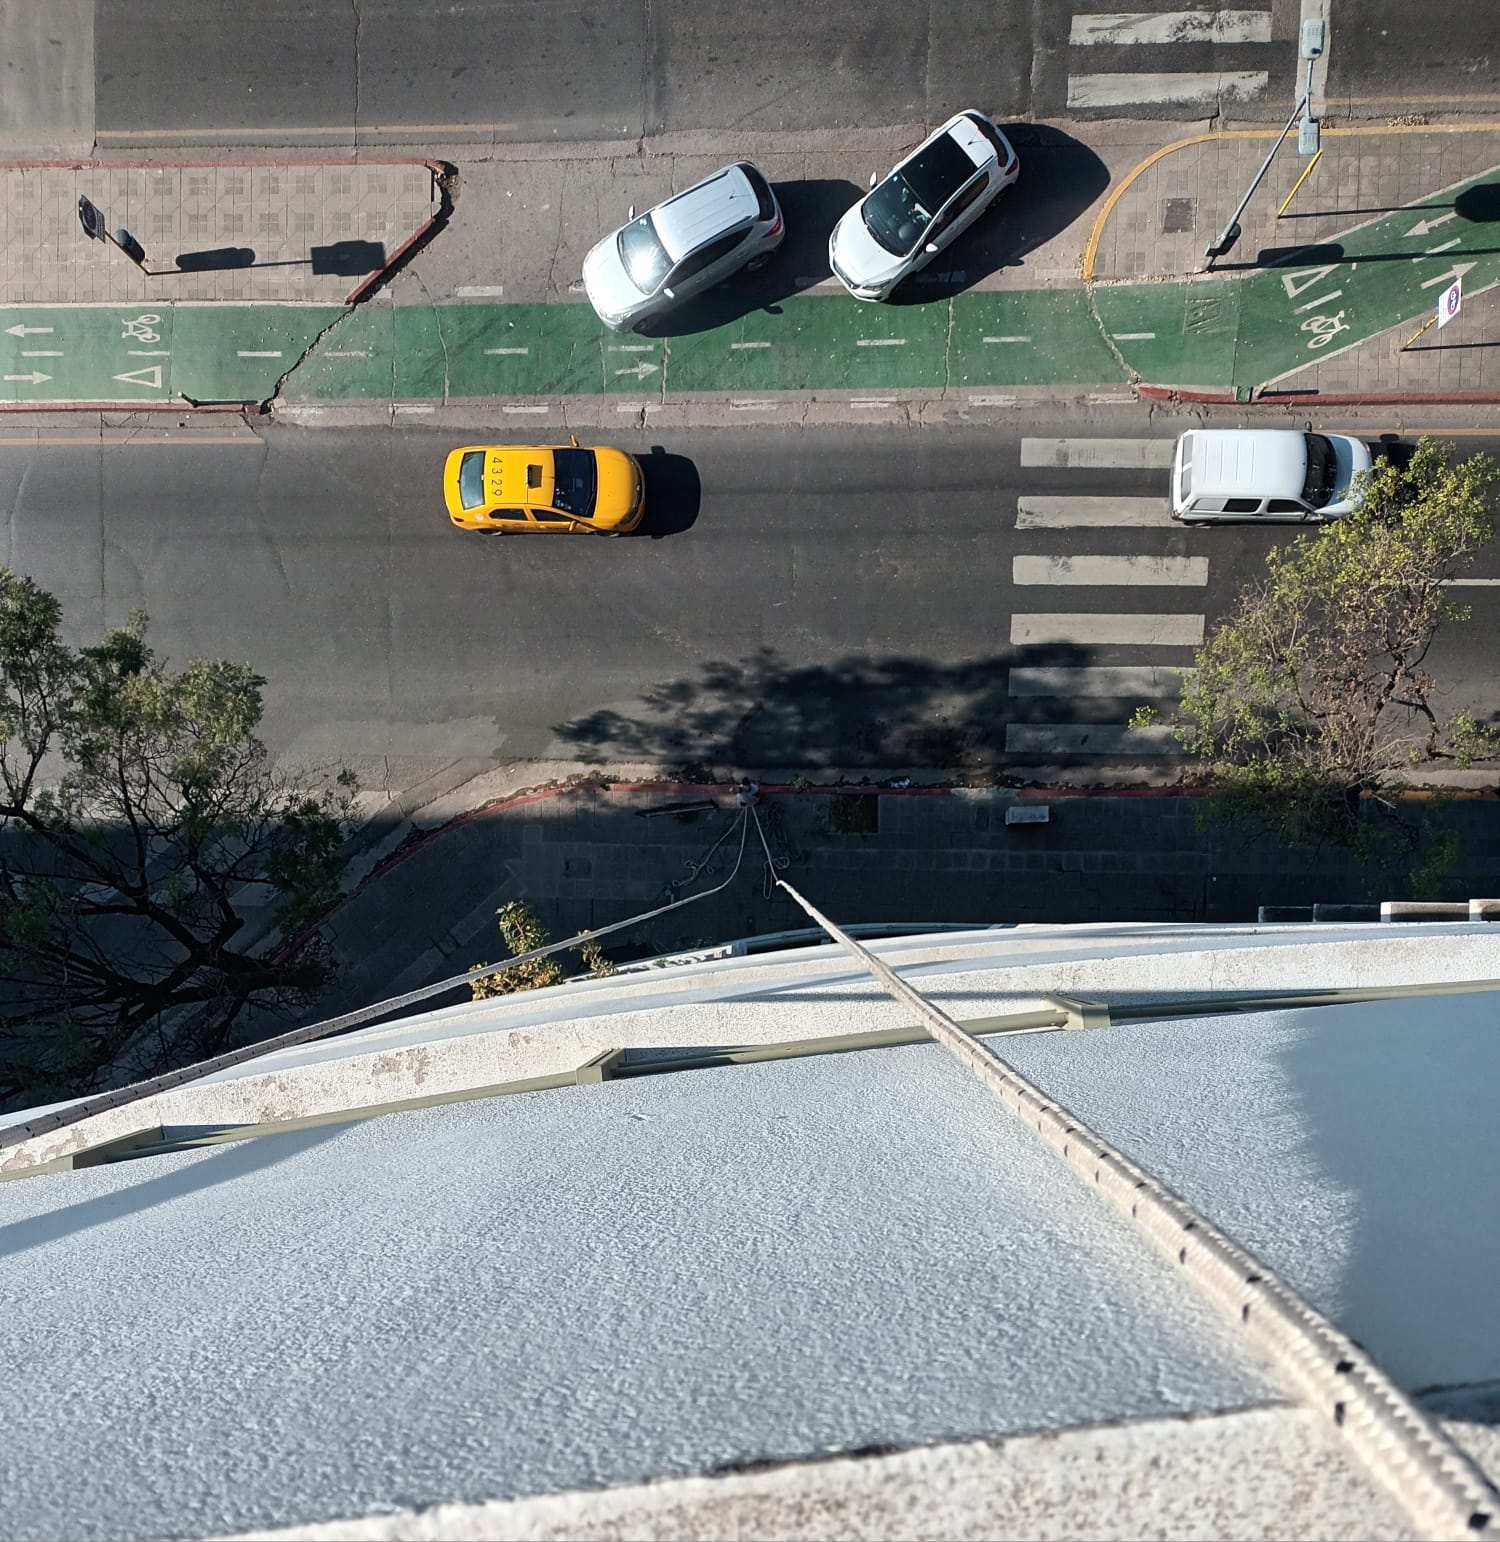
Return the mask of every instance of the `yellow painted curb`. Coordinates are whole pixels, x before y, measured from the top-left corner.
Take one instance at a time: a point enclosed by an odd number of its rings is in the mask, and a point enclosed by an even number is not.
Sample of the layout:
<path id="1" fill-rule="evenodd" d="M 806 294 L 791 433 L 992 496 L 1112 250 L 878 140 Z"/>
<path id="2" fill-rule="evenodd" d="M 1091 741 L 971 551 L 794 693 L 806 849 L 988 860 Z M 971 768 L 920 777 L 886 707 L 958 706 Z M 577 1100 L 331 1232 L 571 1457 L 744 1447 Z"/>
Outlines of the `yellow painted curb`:
<path id="1" fill-rule="evenodd" d="M 1086 285 L 1093 281 L 1097 251 L 1108 219 L 1119 200 L 1139 176 L 1164 157 L 1183 148 L 1224 139 L 1274 139 L 1280 131 L 1273 129 L 1220 131 L 1188 137 L 1162 147 L 1135 166 L 1114 189 L 1097 215 L 1086 244 L 1082 265 L 1082 281 Z M 1330 136 L 1349 137 L 1395 135 L 1500 132 L 1500 122 L 1451 125 L 1395 125 L 1376 127 L 1328 127 L 1323 132 Z"/>

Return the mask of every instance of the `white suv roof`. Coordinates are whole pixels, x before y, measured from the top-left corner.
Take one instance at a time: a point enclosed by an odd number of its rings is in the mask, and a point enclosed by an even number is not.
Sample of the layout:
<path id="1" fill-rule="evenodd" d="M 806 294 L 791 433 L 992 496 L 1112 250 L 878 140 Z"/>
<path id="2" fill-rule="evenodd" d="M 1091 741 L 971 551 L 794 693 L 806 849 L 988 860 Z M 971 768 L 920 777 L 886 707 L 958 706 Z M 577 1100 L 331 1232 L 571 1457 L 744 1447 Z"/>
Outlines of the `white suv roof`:
<path id="1" fill-rule="evenodd" d="M 1307 450 L 1303 434 L 1289 430 L 1195 430 L 1186 435 L 1183 458 L 1184 488 L 1194 496 L 1243 496 L 1251 493 L 1261 498 L 1301 498 L 1307 473 Z"/>
<path id="2" fill-rule="evenodd" d="M 664 248 L 674 263 L 711 240 L 759 217 L 759 201 L 745 174 L 736 166 L 730 166 L 668 200 L 651 211 L 651 221 Z"/>

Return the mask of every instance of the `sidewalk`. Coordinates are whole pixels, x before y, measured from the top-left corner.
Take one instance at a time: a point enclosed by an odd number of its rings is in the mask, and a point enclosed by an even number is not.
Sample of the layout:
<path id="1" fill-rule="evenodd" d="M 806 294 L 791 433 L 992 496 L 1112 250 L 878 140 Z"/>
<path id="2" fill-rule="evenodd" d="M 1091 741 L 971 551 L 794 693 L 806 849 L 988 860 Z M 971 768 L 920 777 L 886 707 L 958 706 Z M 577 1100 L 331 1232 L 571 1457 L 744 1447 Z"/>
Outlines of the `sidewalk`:
<path id="1" fill-rule="evenodd" d="M 1350 864 L 1288 852 L 1270 843 L 1239 847 L 1198 826 L 1202 800 L 1178 795 L 1089 794 L 1047 790 L 846 787 L 831 791 L 764 784 L 758 812 L 779 873 L 840 923 L 891 922 L 900 924 L 1149 921 L 1254 922 L 1259 904 L 1349 903 L 1409 895 L 1365 895 Z M 344 971 L 333 991 L 313 1010 L 321 1018 L 506 958 L 493 913 L 510 899 L 527 900 L 557 939 L 626 919 L 722 883 L 734 870 L 740 838 L 732 786 L 613 782 L 523 794 L 471 812 L 407 844 L 384 862 L 319 928 Z M 737 874 L 722 892 L 604 941 L 615 958 L 687 951 L 809 926 L 804 914 L 773 884 L 753 826 Z M 1445 897 L 1500 894 L 1500 833 L 1491 799 L 1469 799 L 1445 806 L 1463 854 Z M 1048 809 L 1046 823 L 1006 824 L 1007 809 Z M 572 954 L 562 960 L 569 973 L 583 970 Z"/>
<path id="2" fill-rule="evenodd" d="M 180 407 L 180 402 L 259 403 L 318 336 L 385 275 L 431 225 L 441 209 L 440 167 L 432 161 L 379 162 L 190 162 L 142 165 L 33 163 L 0 167 L 0 309 L 3 313 L 5 381 L 0 406 L 115 404 Z M 109 232 L 126 229 L 145 249 L 145 271 L 114 245 L 86 237 L 78 213 L 81 196 L 95 203 Z"/>
<path id="3" fill-rule="evenodd" d="M 784 198 L 790 236 L 779 261 L 722 289 L 670 334 L 623 341 L 602 329 L 581 295 L 582 255 L 632 199 L 644 204 L 722 163 L 725 146 L 652 144 L 626 158 L 617 146 L 508 146 L 503 157 L 458 170 L 452 195 L 438 161 L 81 165 L 38 163 L 0 168 L 0 332 L 6 340 L 0 407 L 277 405 L 324 421 L 385 422 L 394 410 L 548 414 L 577 425 L 637 409 L 705 421 L 796 421 L 802 416 L 908 421 L 933 412 L 987 415 L 1038 400 L 1089 403 L 1130 393 L 1234 401 L 1500 399 L 1500 336 L 1490 294 L 1500 274 L 1500 124 L 1324 129 L 1322 156 L 1281 219 L 1276 214 L 1307 165 L 1289 138 L 1241 221 L 1245 233 L 1209 274 L 1203 250 L 1225 224 L 1276 136 L 1262 128 L 1196 134 L 1155 149 L 1159 125 L 1013 125 L 1025 169 L 1019 186 L 887 306 L 852 303 L 827 276 L 826 232 L 862 190 L 849 176 L 900 152 L 911 129 L 795 145 L 787 135 L 735 147 L 762 159 Z M 78 222 L 79 195 L 145 245 L 149 277 L 112 246 L 87 240 Z M 1402 350 L 1454 275 L 1463 278 L 1465 307 L 1452 323 Z M 358 304 L 406 253 L 412 258 L 373 304 Z"/>

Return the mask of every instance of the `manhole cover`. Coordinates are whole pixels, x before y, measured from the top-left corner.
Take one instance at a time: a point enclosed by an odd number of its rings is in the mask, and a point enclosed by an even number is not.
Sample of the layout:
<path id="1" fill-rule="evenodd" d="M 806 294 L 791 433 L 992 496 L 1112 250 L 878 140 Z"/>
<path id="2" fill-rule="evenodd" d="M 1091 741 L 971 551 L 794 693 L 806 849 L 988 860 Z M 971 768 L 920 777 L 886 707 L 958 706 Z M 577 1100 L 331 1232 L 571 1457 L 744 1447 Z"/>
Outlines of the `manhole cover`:
<path id="1" fill-rule="evenodd" d="M 1195 229 L 1196 198 L 1168 198 L 1163 201 L 1162 234 L 1188 233 Z"/>

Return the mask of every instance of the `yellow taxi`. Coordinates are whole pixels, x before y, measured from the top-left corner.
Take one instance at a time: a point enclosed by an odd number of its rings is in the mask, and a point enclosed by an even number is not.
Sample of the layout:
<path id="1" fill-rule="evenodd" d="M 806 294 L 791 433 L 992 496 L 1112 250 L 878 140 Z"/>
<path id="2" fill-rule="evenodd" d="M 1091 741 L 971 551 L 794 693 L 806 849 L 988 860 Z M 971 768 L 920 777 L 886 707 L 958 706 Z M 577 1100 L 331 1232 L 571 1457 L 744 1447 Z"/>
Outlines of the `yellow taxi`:
<path id="1" fill-rule="evenodd" d="M 459 528 L 494 533 L 591 531 L 605 535 L 620 535 L 638 528 L 644 513 L 644 477 L 638 461 L 626 452 L 610 447 L 582 448 L 573 437 L 568 446 L 472 446 L 455 449 L 447 456 L 443 481 L 445 502 L 451 521 Z"/>

